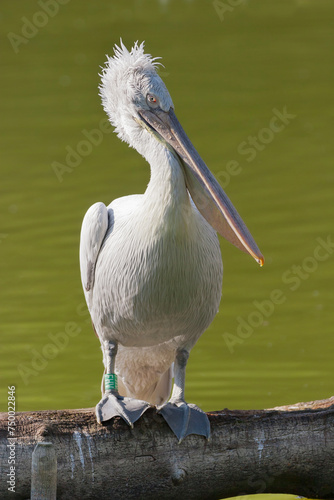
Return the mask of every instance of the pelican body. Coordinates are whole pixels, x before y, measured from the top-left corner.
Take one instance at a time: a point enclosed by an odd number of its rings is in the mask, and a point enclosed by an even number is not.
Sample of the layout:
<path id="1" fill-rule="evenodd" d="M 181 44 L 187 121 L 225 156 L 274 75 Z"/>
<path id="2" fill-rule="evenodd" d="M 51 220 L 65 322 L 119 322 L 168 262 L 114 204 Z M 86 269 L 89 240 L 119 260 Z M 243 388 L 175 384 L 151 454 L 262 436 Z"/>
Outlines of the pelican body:
<path id="1" fill-rule="evenodd" d="M 144 44 L 135 44 L 130 53 L 121 42 L 103 68 L 100 90 L 104 107 L 119 137 L 137 150 L 149 162 L 151 169 L 150 181 L 144 194 L 126 196 L 115 200 L 107 207 L 101 202 L 96 203 L 87 211 L 82 224 L 80 247 L 80 265 L 83 288 L 95 331 L 100 339 L 105 370 L 101 401 L 96 406 L 97 420 L 102 422 L 119 415 L 131 426 L 151 404 L 156 406 L 180 441 L 189 434 L 200 434 L 209 437 L 210 429 L 207 417 L 197 406 L 187 404 L 184 398 L 185 370 L 190 351 L 216 315 L 221 298 L 223 267 L 217 231 L 239 248 L 249 253 L 262 265 L 263 258 L 252 237 L 230 201 L 192 145 L 175 116 L 172 100 L 157 71 L 157 61 L 144 52 Z M 171 398 L 172 380 L 174 376 L 174 384 Z"/>

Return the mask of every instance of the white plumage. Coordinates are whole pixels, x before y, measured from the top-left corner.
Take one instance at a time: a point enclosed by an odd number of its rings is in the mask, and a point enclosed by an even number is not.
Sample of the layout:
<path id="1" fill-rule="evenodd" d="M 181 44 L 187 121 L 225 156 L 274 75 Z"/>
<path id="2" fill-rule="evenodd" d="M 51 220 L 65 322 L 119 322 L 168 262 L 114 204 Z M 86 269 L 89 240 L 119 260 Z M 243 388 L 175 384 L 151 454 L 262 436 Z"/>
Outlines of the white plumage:
<path id="1" fill-rule="evenodd" d="M 216 315 L 220 301 L 223 270 L 219 242 L 213 225 L 218 229 L 224 225 L 228 237 L 237 232 L 226 219 L 222 210 L 207 203 L 201 214 L 190 197 L 189 190 L 196 199 L 200 187 L 207 201 L 210 179 L 202 178 L 183 154 L 193 153 L 190 147 L 186 149 L 178 137 L 184 140 L 185 135 L 175 118 L 172 101 L 166 88 L 156 71 L 157 62 L 144 52 L 144 46 L 136 44 L 129 53 L 122 43 L 103 70 L 100 90 L 104 107 L 119 137 L 142 154 L 151 166 L 151 178 L 145 193 L 116 199 L 107 207 L 101 202 L 94 204 L 85 215 L 81 231 L 80 254 L 81 277 L 87 303 L 95 330 L 101 342 L 106 370 L 117 373 L 120 397 L 116 391 L 107 391 L 97 408 L 98 420 L 106 420 L 117 414 L 132 424 L 138 416 L 131 418 L 132 406 L 127 408 L 127 397 L 146 401 L 153 405 L 162 405 L 170 395 L 172 379 L 172 364 L 176 359 L 175 387 L 170 405 L 184 409 L 189 418 L 189 407 L 183 399 L 185 365 L 189 352 Z M 238 218 L 237 246 L 245 246 L 242 237 L 261 262 L 262 257 L 246 229 Z M 192 432 L 208 435 L 207 429 L 202 432 L 183 421 L 174 427 L 168 415 L 161 412 L 180 439 Z M 221 204 L 230 202 L 220 187 Z M 148 406 L 142 402 L 140 415 Z M 124 406 L 118 411 L 119 401 Z M 173 122 L 164 123 L 165 117 Z"/>

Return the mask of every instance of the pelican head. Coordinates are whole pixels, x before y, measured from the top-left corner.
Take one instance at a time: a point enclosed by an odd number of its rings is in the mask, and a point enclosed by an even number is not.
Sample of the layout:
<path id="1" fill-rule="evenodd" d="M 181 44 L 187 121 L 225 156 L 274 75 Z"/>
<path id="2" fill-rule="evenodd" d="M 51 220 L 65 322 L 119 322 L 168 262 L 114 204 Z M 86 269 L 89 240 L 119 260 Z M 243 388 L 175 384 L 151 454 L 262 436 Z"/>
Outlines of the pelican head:
<path id="1" fill-rule="evenodd" d="M 144 42 L 140 44 L 136 43 L 129 53 L 122 41 L 120 47 L 115 46 L 113 57 L 108 58 L 106 66 L 102 69 L 100 91 L 103 105 L 119 138 L 128 143 L 149 160 L 146 153 L 150 148 L 145 147 L 153 139 L 164 145 L 177 159 L 183 172 L 187 188 L 196 206 L 203 216 L 217 232 L 240 249 L 248 253 L 262 266 L 264 261 L 263 257 L 250 233 L 238 213 L 229 199 L 193 146 L 175 115 L 173 102 L 164 83 L 157 73 L 158 59 L 144 53 Z"/>
<path id="2" fill-rule="evenodd" d="M 138 46 L 137 42 L 129 53 L 121 41 L 121 47 L 115 46 L 114 51 L 114 57 L 109 57 L 101 76 L 100 94 L 104 108 L 109 117 L 111 123 L 115 128 L 118 137 L 137 149 L 136 144 L 144 129 L 140 113 L 143 109 L 147 111 L 158 106 L 167 113 L 173 107 L 173 103 L 165 84 L 157 73 L 158 59 L 144 53 L 144 42 Z M 154 95 L 157 101 L 153 99 Z"/>

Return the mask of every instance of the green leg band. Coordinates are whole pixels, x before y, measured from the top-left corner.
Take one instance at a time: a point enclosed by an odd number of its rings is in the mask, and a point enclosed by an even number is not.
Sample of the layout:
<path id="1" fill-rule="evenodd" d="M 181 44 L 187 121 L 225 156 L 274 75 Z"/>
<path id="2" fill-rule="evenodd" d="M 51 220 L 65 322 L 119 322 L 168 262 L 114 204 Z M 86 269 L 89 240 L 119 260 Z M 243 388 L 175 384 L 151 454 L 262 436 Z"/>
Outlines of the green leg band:
<path id="1" fill-rule="evenodd" d="M 105 374 L 104 376 L 105 388 L 106 392 L 108 390 L 118 390 L 118 388 L 117 375 L 113 373 L 111 374 Z"/>

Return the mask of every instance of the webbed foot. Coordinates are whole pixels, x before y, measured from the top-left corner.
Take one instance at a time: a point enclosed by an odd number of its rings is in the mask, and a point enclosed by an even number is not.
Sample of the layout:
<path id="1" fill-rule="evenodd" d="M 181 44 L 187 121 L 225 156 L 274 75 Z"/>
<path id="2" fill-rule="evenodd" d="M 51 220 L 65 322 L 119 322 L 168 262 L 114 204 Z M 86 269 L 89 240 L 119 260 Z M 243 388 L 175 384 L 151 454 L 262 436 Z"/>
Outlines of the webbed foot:
<path id="1" fill-rule="evenodd" d="M 131 428 L 133 425 L 150 406 L 150 404 L 145 401 L 135 399 L 121 396 L 117 393 L 113 392 L 107 392 L 96 406 L 96 417 L 98 422 L 101 423 L 107 421 L 116 416 L 120 416 Z"/>
<path id="2" fill-rule="evenodd" d="M 210 424 L 207 415 L 200 408 L 193 404 L 188 404 L 183 401 L 174 401 L 171 400 L 158 409 L 158 411 L 163 417 L 180 442 L 187 436 L 191 434 L 204 435 L 208 440 L 210 437 Z"/>

